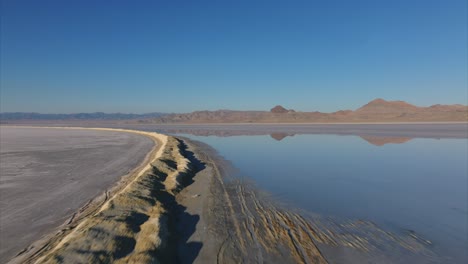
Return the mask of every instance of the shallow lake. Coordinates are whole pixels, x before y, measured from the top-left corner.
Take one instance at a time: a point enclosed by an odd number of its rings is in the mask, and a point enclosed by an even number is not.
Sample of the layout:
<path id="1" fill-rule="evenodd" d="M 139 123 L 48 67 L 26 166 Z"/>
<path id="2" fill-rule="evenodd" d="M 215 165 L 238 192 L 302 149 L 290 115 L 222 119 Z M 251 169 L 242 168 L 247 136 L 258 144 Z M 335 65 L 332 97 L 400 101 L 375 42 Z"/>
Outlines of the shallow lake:
<path id="1" fill-rule="evenodd" d="M 245 177 L 254 181 L 257 186 L 288 205 L 325 216 L 343 219 L 356 219 L 370 221 L 387 230 L 397 233 L 413 232 L 430 242 L 432 250 L 451 263 L 463 263 L 467 262 L 468 234 L 467 226 L 468 220 L 468 139 L 462 135 L 467 127 L 462 125 L 456 137 L 444 138 L 448 134 L 426 134 L 420 138 L 414 133 L 409 137 L 387 134 L 374 136 L 369 133 L 359 136 L 359 131 L 346 135 L 327 134 L 326 131 L 318 134 L 295 133 L 291 127 L 285 132 L 266 134 L 254 129 L 252 133 L 230 133 L 225 131 L 221 133 L 204 133 L 210 136 L 200 136 L 203 132 L 177 130 L 176 133 L 209 144 L 238 169 L 238 177 Z"/>

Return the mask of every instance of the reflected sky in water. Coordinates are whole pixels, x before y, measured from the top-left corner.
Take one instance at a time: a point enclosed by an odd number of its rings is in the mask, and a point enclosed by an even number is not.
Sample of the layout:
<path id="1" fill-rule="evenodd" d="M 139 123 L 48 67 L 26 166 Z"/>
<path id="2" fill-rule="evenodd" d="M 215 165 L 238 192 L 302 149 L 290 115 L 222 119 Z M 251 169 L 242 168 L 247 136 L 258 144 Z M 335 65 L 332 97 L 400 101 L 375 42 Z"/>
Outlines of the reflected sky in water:
<path id="1" fill-rule="evenodd" d="M 319 214 L 347 219 L 360 219 L 372 221 L 379 225 L 397 232 L 412 230 L 433 242 L 435 247 L 450 255 L 462 255 L 466 253 L 468 231 L 467 162 L 468 142 L 466 138 L 448 138 L 444 139 L 422 138 L 341 135 L 273 134 L 225 137 L 184 135 L 209 144 L 239 169 L 239 176 L 253 179 L 259 188 L 267 191 L 281 200 L 295 207 Z"/>

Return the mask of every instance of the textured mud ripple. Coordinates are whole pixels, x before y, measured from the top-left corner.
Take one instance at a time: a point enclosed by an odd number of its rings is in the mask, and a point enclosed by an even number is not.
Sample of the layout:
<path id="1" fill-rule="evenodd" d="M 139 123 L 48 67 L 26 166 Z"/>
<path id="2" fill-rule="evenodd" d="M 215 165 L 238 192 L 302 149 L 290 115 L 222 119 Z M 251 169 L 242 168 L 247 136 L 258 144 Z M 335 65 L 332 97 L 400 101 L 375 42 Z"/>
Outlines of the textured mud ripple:
<path id="1" fill-rule="evenodd" d="M 217 161 L 212 161 L 210 165 L 216 167 L 217 174 L 222 176 L 213 178 L 212 192 L 217 199 L 213 201 L 211 213 L 213 214 L 211 228 L 215 238 L 223 237 L 217 256 L 218 263 L 361 263 L 442 263 L 445 262 L 431 250 L 432 242 L 411 231 L 404 234 L 395 234 L 385 230 L 371 222 L 359 220 L 348 220 L 344 221 L 301 211 L 281 205 L 257 189 L 254 185 L 242 179 L 228 176 L 231 169 L 229 164 L 218 157 Z"/>

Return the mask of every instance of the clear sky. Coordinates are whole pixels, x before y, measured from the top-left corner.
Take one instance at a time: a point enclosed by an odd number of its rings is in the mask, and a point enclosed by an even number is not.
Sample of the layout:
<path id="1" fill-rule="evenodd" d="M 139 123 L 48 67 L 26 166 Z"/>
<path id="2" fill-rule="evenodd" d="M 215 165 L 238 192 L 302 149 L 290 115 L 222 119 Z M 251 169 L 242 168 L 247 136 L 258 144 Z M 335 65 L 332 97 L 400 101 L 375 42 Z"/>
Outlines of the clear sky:
<path id="1" fill-rule="evenodd" d="M 342 109 L 354 109 L 377 97 L 393 100 L 403 100 L 419 105 L 468 103 L 467 65 L 467 0 L 375 0 L 243 1 L 192 1 L 169 0 L 165 1 L 31 0 L 1 0 L 1 83 L 0 111 L 32 111 L 46 113 L 95 112 L 184 112 L 209 109 L 267 110 L 277 104 L 303 111 L 317 110 L 327 112 Z"/>

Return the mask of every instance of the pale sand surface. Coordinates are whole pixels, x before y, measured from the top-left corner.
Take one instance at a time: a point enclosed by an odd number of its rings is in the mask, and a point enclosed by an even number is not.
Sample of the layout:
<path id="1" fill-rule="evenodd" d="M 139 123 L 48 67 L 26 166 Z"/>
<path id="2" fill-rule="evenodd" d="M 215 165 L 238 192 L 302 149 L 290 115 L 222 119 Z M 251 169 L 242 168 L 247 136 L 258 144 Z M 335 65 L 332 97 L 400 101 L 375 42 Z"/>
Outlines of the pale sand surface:
<path id="1" fill-rule="evenodd" d="M 43 247 L 31 255 L 22 260 L 26 263 L 156 263 L 160 261 L 169 263 L 178 258 L 176 254 L 176 239 L 177 235 L 175 231 L 176 213 L 183 209 L 177 204 L 175 199 L 180 190 L 189 184 L 196 168 L 195 164 L 186 157 L 191 157 L 184 144 L 180 140 L 160 134 L 137 131 L 127 131 L 132 133 L 143 134 L 158 142 L 158 147 L 149 153 L 144 163 L 134 170 L 128 181 L 121 181 L 120 189 L 114 192 L 101 204 L 79 219 L 69 224 L 49 240 L 45 242 Z M 16 263 L 22 261 L 17 257 Z"/>
<path id="2" fill-rule="evenodd" d="M 0 262 L 5 262 L 27 246 L 66 221 L 76 211 L 91 199 L 97 196 L 116 183 L 119 179 L 141 163 L 149 152 L 154 146 L 154 141 L 147 137 L 133 133 L 124 133 L 116 131 L 103 131 L 84 129 L 67 129 L 5 127 L 0 126 L 0 236 Z"/>

